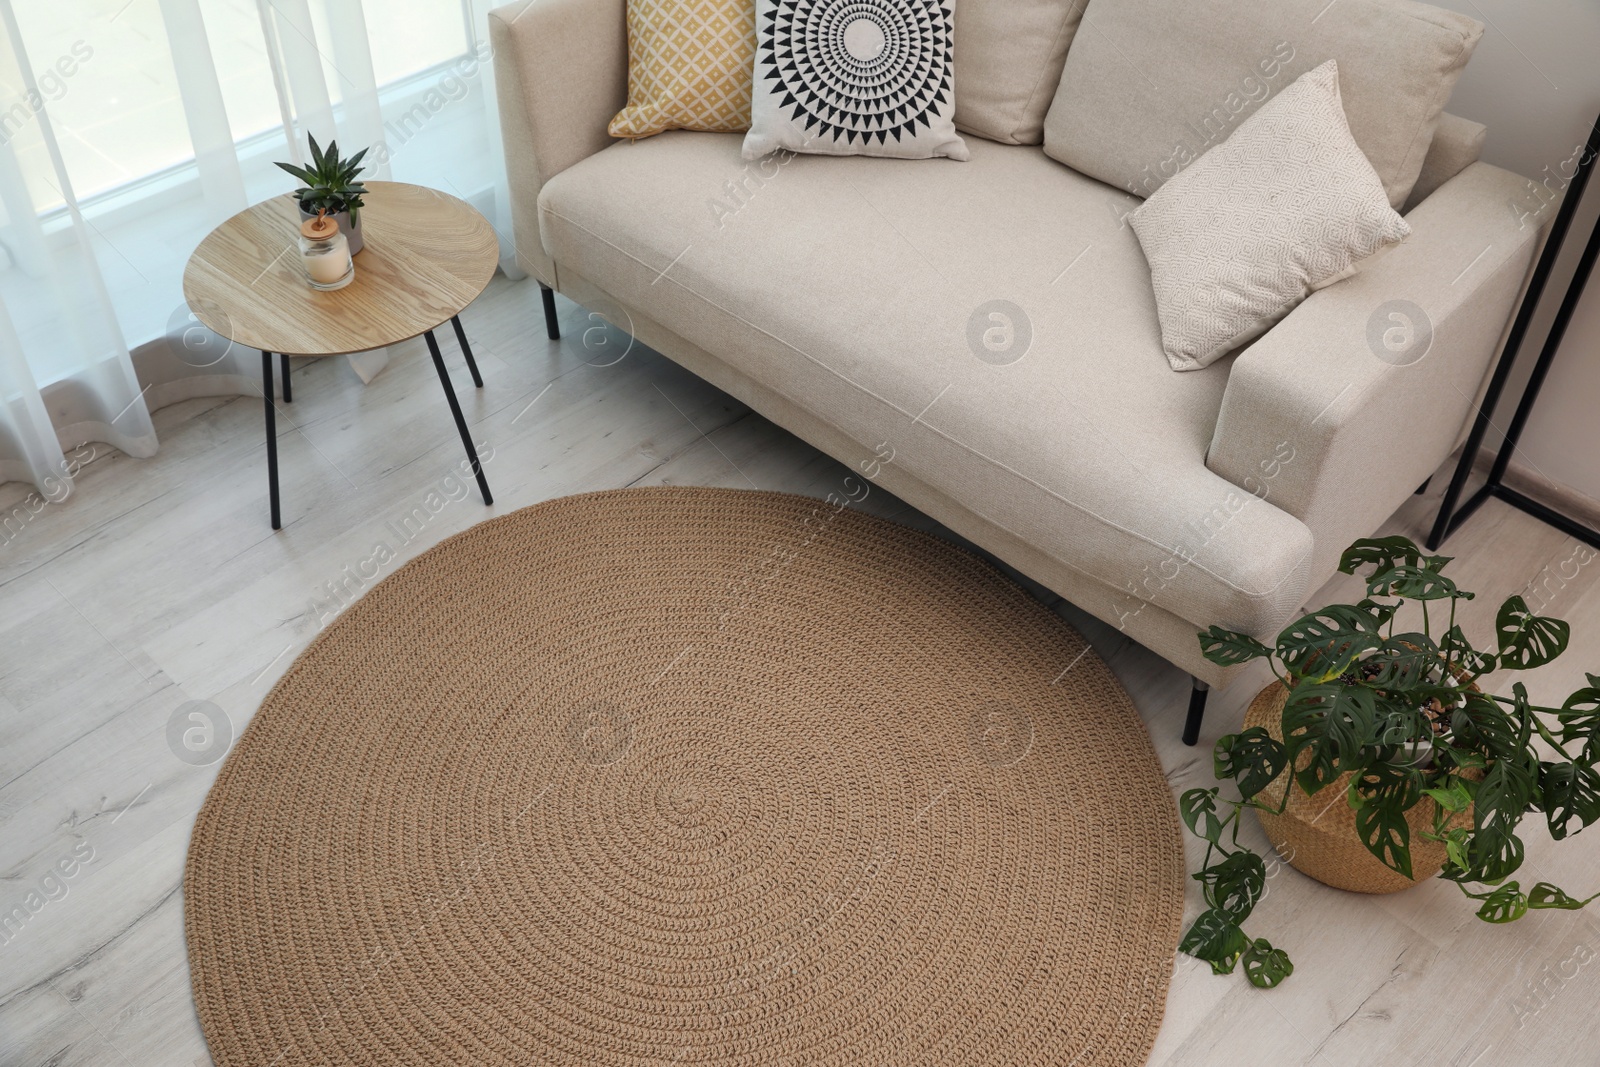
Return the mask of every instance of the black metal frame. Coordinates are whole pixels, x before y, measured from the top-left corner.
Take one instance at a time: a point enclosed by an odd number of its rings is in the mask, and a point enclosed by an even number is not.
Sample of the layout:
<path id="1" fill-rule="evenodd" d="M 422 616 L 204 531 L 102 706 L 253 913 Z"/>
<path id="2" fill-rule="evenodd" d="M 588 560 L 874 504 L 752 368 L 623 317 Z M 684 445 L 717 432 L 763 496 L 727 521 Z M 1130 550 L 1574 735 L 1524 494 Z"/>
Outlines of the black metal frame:
<path id="1" fill-rule="evenodd" d="M 1209 695 L 1209 684 L 1193 678 L 1187 716 L 1182 736 L 1183 744 L 1192 747 L 1197 744 Z"/>
<path id="2" fill-rule="evenodd" d="M 271 526 L 274 530 L 281 529 L 280 496 L 276 439 L 276 412 L 272 352 L 262 350 L 262 387 L 264 403 Z M 462 443 L 465 448 L 485 505 L 492 505 L 493 499 L 434 333 L 431 328 L 423 333 Z M 483 381 L 458 315 L 452 315 L 451 321 L 466 363 L 476 387 L 482 388 Z M 284 403 L 292 402 L 289 355 L 279 353 Z"/>
<path id="3" fill-rule="evenodd" d="M 1514 321 L 1503 353 L 1481 404 L 1427 540 L 1428 549 L 1435 550 L 1490 497 L 1497 498 L 1586 543 L 1600 547 L 1600 532 L 1561 514 L 1502 484 L 1504 475 L 1600 253 L 1600 224 L 1591 234 L 1511 422 L 1501 443 L 1486 484 L 1458 507 L 1461 493 L 1479 454 L 1492 417 L 1577 212 L 1600 149 L 1600 119 L 1596 120 L 1556 217 L 1548 241 L 1530 279 L 1528 291 Z"/>
<path id="4" fill-rule="evenodd" d="M 539 285 L 548 338 L 552 340 L 560 340 L 559 326 L 556 313 L 556 308 L 553 289 L 541 282 Z"/>

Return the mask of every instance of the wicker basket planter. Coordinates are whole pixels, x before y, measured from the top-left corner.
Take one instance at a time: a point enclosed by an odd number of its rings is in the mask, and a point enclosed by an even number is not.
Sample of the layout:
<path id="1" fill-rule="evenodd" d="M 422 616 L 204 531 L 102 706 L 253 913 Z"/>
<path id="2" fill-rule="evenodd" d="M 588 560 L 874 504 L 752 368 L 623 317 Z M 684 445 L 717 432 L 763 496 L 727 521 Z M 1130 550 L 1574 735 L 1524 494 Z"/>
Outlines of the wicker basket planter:
<path id="1" fill-rule="evenodd" d="M 1408 879 L 1387 867 L 1364 847 L 1355 828 L 1354 813 L 1346 799 L 1351 774 L 1344 774 L 1311 797 L 1297 786 L 1290 788 L 1287 806 L 1280 816 L 1257 810 L 1256 814 L 1275 851 L 1295 869 L 1330 886 L 1356 892 L 1376 894 L 1397 892 L 1436 876 L 1444 866 L 1446 853 L 1443 843 L 1425 839 L 1422 832 L 1432 830 L 1434 805 L 1425 800 L 1406 813 L 1414 878 Z M 1282 711 L 1289 692 L 1281 683 L 1274 682 L 1259 693 L 1247 711 L 1243 728 L 1263 726 L 1274 739 L 1281 740 Z M 1275 806 L 1285 786 L 1282 775 L 1257 798 Z M 1470 806 L 1451 820 L 1450 827 L 1472 825 L 1472 810 Z"/>

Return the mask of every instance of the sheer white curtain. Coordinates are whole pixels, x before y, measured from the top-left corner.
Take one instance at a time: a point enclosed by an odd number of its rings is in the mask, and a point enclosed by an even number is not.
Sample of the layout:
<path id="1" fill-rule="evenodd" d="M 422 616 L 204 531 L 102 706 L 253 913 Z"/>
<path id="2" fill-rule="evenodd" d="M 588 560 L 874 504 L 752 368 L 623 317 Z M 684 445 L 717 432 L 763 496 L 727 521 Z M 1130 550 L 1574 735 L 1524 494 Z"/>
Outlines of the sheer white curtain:
<path id="1" fill-rule="evenodd" d="M 370 11 L 358 0 L 52 0 L 49 4 L 0 0 L 5 43 L 0 52 L 0 429 L 0 481 L 25 480 L 52 502 L 70 494 L 72 467 L 62 453 L 98 441 L 143 458 L 158 448 L 149 410 L 197 396 L 259 393 L 260 354 L 227 343 L 199 326 L 182 301 L 181 276 L 188 255 L 210 228 L 250 204 L 290 190 L 295 182 L 270 164 L 275 160 L 304 161 L 307 133 L 349 152 L 369 146 L 365 178 L 409 180 L 438 187 L 474 202 L 503 233 L 504 193 L 483 0 L 388 0 Z M 378 372 L 387 356 L 379 352 L 351 358 L 363 380 Z"/>
<path id="2" fill-rule="evenodd" d="M 90 440 L 107 442 L 134 456 L 151 456 L 156 446 L 154 430 L 91 248 L 87 227 L 75 198 L 59 146 L 44 113 L 46 95 L 28 55 L 11 2 L 0 0 L 0 11 L 8 46 L 0 57 L 7 86 L 14 88 L 0 121 L 5 146 L 0 154 L 0 199 L 6 214 L 0 237 L 10 260 L 0 335 L 0 388 L 5 391 L 0 423 L 0 479 L 30 481 L 49 499 L 58 500 L 70 493 L 71 481 L 63 450 Z M 49 406 L 40 391 L 36 365 L 69 368 Z M 48 234 L 34 206 L 40 199 L 65 205 L 65 223 Z M 35 164 L 27 174 L 18 160 L 20 152 L 29 152 Z M 9 308 L 20 300 L 27 314 L 15 317 Z M 29 358 L 35 352 L 51 352 L 50 360 Z"/>

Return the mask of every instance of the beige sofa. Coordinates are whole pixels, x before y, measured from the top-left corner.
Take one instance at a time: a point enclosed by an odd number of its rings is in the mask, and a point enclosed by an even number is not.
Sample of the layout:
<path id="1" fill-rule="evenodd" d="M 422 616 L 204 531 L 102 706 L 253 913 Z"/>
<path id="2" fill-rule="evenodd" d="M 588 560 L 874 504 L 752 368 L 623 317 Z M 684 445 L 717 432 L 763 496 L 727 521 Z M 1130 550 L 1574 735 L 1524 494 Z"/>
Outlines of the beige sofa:
<path id="1" fill-rule="evenodd" d="M 892 448 L 878 484 L 1193 675 L 1200 692 L 1230 675 L 1201 657 L 1195 632 L 1213 623 L 1270 638 L 1334 570 L 1342 547 L 1375 529 L 1448 457 L 1529 271 L 1539 231 L 1513 208 L 1526 198 L 1526 179 L 1476 161 L 1484 127 L 1434 112 L 1407 212 L 1413 235 L 1362 264 L 1357 276 L 1316 293 L 1248 348 L 1201 371 L 1175 374 L 1164 359 L 1147 264 L 1124 217 L 1138 199 L 1051 159 L 1042 147 L 969 137 L 970 163 L 801 156 L 744 163 L 738 135 L 673 132 L 634 142 L 613 142 L 605 126 L 627 97 L 625 0 L 539 0 L 496 10 L 490 20 L 519 264 L 529 273 L 851 467 Z M 1433 342 L 1420 360 L 1384 359 L 1369 339 L 1375 314 L 1396 299 L 1424 308 Z M 1011 328 L 1032 335 L 1022 358 L 998 360 L 969 340 L 974 316 L 998 298 L 1022 310 Z M 1345 92 L 1351 118 L 1393 85 Z M 1202 696 L 1185 734 L 1193 744 Z"/>

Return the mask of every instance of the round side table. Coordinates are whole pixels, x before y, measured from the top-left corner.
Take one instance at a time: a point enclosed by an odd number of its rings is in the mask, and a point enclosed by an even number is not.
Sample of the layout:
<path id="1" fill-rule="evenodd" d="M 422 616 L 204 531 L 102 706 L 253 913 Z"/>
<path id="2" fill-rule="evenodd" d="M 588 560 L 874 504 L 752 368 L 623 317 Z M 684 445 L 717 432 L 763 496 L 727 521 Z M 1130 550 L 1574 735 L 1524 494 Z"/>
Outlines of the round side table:
<path id="1" fill-rule="evenodd" d="M 301 267 L 297 243 L 301 219 L 296 201 L 288 194 L 252 206 L 221 224 L 199 244 L 186 266 L 183 285 L 186 301 L 197 320 L 222 337 L 261 351 L 272 528 L 281 528 L 277 465 L 272 355 L 280 355 L 284 402 L 290 403 L 289 356 L 334 356 L 384 347 L 423 335 L 486 506 L 492 497 L 433 331 L 449 319 L 477 388 L 483 384 L 458 315 L 489 284 L 498 260 L 498 241 L 488 221 L 465 201 L 436 190 L 403 183 L 370 181 L 360 219 L 365 248 L 355 257 L 355 279 L 341 290 L 321 291 L 311 288 Z"/>

